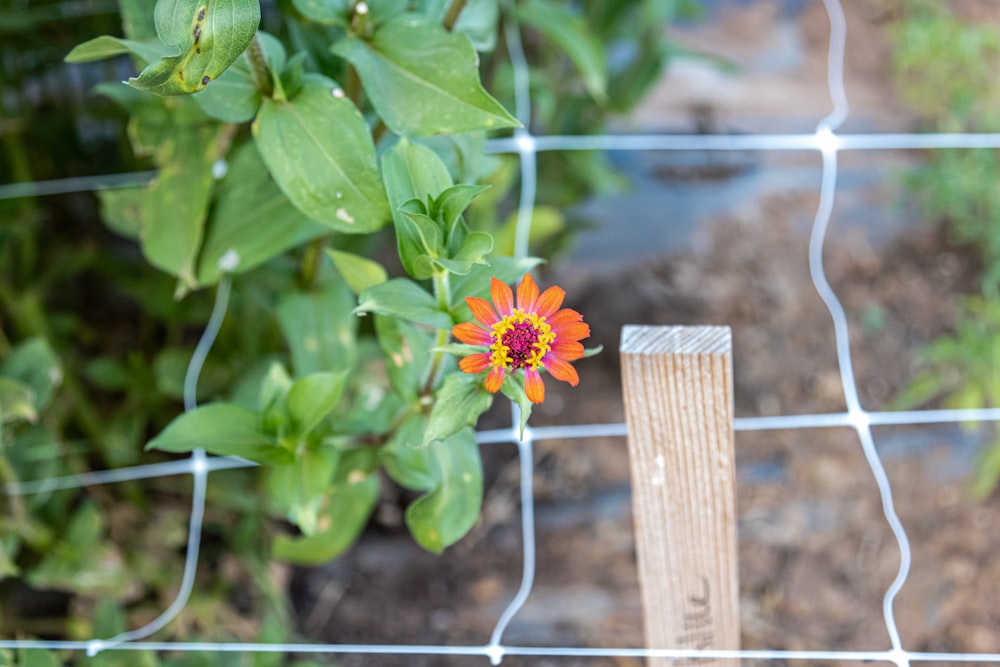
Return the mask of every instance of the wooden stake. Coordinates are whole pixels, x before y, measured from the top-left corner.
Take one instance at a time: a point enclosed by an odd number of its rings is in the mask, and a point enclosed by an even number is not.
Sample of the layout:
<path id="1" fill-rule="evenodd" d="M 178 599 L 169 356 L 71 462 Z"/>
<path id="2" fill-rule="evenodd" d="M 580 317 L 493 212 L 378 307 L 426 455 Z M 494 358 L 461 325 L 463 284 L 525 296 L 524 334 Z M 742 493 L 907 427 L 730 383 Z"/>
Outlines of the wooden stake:
<path id="1" fill-rule="evenodd" d="M 738 578 L 735 502 L 731 333 L 729 327 L 661 327 L 628 325 L 622 330 L 621 351 L 625 408 L 632 479 L 639 579 L 643 598 L 647 643 L 650 648 L 739 649 Z M 672 663 L 733 667 L 739 661 L 682 659 Z M 651 659 L 647 665 L 667 665 L 667 659 Z"/>

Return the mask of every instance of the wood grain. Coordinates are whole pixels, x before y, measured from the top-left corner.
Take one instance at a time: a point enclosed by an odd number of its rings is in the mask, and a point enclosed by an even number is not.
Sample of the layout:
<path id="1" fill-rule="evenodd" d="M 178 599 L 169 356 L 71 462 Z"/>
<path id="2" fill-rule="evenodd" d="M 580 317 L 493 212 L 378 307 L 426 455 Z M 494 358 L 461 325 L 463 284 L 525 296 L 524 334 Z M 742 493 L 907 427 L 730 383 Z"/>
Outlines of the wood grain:
<path id="1" fill-rule="evenodd" d="M 739 649 L 738 579 L 735 500 L 731 332 L 728 327 L 661 327 L 628 325 L 622 329 L 621 354 L 639 574 L 645 617 L 647 645 L 652 648 Z M 671 664 L 738 665 L 736 660 L 685 659 Z M 667 659 L 651 659 L 649 665 L 667 665 Z"/>

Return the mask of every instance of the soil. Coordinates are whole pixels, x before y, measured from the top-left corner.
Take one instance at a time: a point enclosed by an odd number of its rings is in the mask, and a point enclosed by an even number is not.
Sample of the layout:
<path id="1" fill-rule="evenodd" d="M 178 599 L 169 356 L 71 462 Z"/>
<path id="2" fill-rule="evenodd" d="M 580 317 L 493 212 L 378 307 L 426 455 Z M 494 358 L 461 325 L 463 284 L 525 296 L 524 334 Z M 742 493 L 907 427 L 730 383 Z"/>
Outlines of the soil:
<path id="1" fill-rule="evenodd" d="M 584 313 L 604 354 L 577 363 L 583 381 L 576 390 L 549 381 L 549 396 L 533 420 L 537 425 L 623 422 L 617 346 L 623 324 L 724 324 L 733 328 L 737 417 L 835 412 L 845 409 L 831 318 L 811 284 L 807 263 L 810 226 L 818 204 L 818 159 L 813 155 L 761 155 L 737 171 L 756 174 L 754 193 L 652 254 L 626 249 L 610 262 L 562 261 L 541 278 L 568 288 L 568 304 Z M 830 428 L 736 433 L 737 487 L 742 644 L 747 649 L 879 650 L 891 646 L 882 612 L 882 599 L 899 566 L 900 553 L 883 514 L 881 500 L 854 430 Z M 522 571 L 518 465 L 513 444 L 483 447 L 488 483 L 482 520 L 471 535 L 439 557 L 415 547 L 402 525 L 399 499 L 386 498 L 376 523 L 348 554 L 326 567 L 296 571 L 291 587 L 301 629 L 307 640 L 346 643 L 483 645 L 518 586 Z M 842 154 L 841 184 L 824 253 L 826 271 L 848 314 L 853 366 L 863 407 L 886 410 L 916 372 L 915 355 L 922 345 L 951 329 L 961 297 L 978 289 L 976 250 L 957 246 L 907 207 L 899 173 L 920 159 L 914 153 Z M 624 437 L 536 442 L 535 473 L 537 572 L 531 596 L 502 639 L 508 645 L 636 647 L 644 643 L 634 548 L 627 452 Z M 910 650 L 1000 653 L 1000 495 L 973 500 L 967 481 L 990 431 L 944 426 L 877 427 L 874 433 L 913 552 L 912 571 L 894 607 L 904 647 Z M 745 64 L 726 86 L 694 75 L 703 63 L 687 61 L 675 67 L 625 129 L 695 126 L 708 114 L 717 131 L 809 131 L 829 109 L 825 83 L 827 19 L 821 3 L 719 3 L 710 21 L 675 29 L 672 35 L 686 45 Z M 887 22 L 896 3 L 871 0 L 848 4 L 848 92 L 855 107 L 844 131 L 908 131 L 909 121 L 892 96 Z M 723 187 L 732 182 L 726 169 L 715 183 L 688 179 L 672 155 L 649 156 L 639 175 L 666 188 Z M 487 665 L 486 658 L 423 656 L 338 656 L 336 665 Z M 509 658 L 503 664 L 641 666 L 639 659 Z M 506 427 L 510 418 L 502 404 L 482 420 L 480 428 Z M 791 171 L 806 174 L 800 181 L 780 178 Z"/>

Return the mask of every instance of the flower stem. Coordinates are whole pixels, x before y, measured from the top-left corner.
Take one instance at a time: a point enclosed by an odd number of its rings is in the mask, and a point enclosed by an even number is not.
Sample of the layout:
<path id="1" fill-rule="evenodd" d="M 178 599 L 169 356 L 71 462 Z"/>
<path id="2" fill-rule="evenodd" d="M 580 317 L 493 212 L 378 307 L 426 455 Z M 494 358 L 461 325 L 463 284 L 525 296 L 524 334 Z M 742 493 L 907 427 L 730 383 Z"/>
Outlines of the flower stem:
<path id="1" fill-rule="evenodd" d="M 270 97 L 275 93 L 271 72 L 259 41 L 258 35 L 255 34 L 247 49 L 248 58 L 251 64 L 255 87 L 266 97 Z"/>
<path id="2" fill-rule="evenodd" d="M 329 235 L 323 235 L 314 239 L 307 245 L 302 260 L 301 269 L 299 280 L 300 287 L 304 290 L 310 290 L 314 287 L 319 272 L 319 268 L 323 255 L 323 251 L 329 239 Z"/>
<path id="3" fill-rule="evenodd" d="M 466 0 L 452 0 L 446 15 L 443 21 L 443 26 L 446 30 L 451 31 L 458 19 L 466 4 Z"/>

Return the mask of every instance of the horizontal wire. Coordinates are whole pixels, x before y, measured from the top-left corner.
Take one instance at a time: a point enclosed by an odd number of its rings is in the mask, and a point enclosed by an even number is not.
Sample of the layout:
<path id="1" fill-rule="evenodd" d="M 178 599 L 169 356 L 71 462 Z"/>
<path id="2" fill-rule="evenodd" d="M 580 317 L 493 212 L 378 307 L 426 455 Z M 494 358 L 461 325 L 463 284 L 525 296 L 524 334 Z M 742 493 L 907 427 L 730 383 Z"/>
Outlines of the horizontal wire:
<path id="1" fill-rule="evenodd" d="M 18 182 L 0 185 L 0 200 L 101 190 L 146 185 L 156 176 L 157 171 L 142 171 L 103 175 L 71 177 L 63 179 L 29 182 Z"/>
<path id="2" fill-rule="evenodd" d="M 485 142 L 488 153 L 524 153 L 526 142 L 530 143 L 532 152 L 564 150 L 611 150 L 748 151 L 822 150 L 829 136 L 821 133 L 794 134 L 702 135 L 647 135 L 533 136 L 521 131 L 517 137 L 492 139 Z M 900 134 L 834 134 L 837 150 L 943 149 L 950 148 L 1000 148 L 1000 133 L 963 134 L 953 133 Z M 91 191 L 148 184 L 156 175 L 155 171 L 135 172 L 5 184 L 0 185 L 0 200 Z"/>
<path id="3" fill-rule="evenodd" d="M 643 151 L 648 150 L 715 151 L 719 150 L 746 151 L 822 150 L 831 133 L 820 132 L 789 134 L 766 134 L 644 135 L 542 136 L 533 138 L 534 151 L 571 151 L 576 150 Z M 1000 133 L 980 133 L 976 134 L 942 133 L 900 134 L 834 134 L 837 150 L 943 149 L 948 148 L 1000 148 Z M 523 150 L 519 137 L 489 139 L 485 146 L 489 153 L 517 153 Z"/>
<path id="4" fill-rule="evenodd" d="M 382 645 L 374 644 L 194 642 L 137 641 L 104 648 L 101 641 L 0 640 L 0 649 L 98 651 L 174 651 L 181 652 L 330 654 L 478 656 L 495 657 L 498 653 L 502 656 L 569 657 L 598 658 L 602 657 L 731 659 L 805 661 L 834 661 L 933 662 L 942 661 L 1000 663 L 1000 653 L 948 653 L 910 652 L 903 650 L 859 651 L 789 650 L 764 650 L 666 649 L 619 647 L 559 647 L 504 645 Z"/>
<path id="5" fill-rule="evenodd" d="M 2 489 L 6 495 L 30 495 L 74 488 L 193 473 L 193 464 L 190 458 L 180 460 L 150 464 L 5 484 Z M 1000 421 L 1000 408 L 876 412 L 860 412 L 864 419 L 873 426 L 898 426 L 955 423 L 970 423 Z M 814 414 L 735 418 L 734 431 L 786 430 L 815 428 L 852 427 L 857 425 L 858 413 L 839 412 Z M 525 437 L 535 441 L 611 437 L 627 437 L 626 423 L 604 423 L 599 424 L 526 427 Z M 477 441 L 480 445 L 519 442 L 519 432 L 515 427 L 476 432 Z M 205 463 L 208 472 L 253 467 L 258 463 L 236 457 L 207 457 Z"/>

